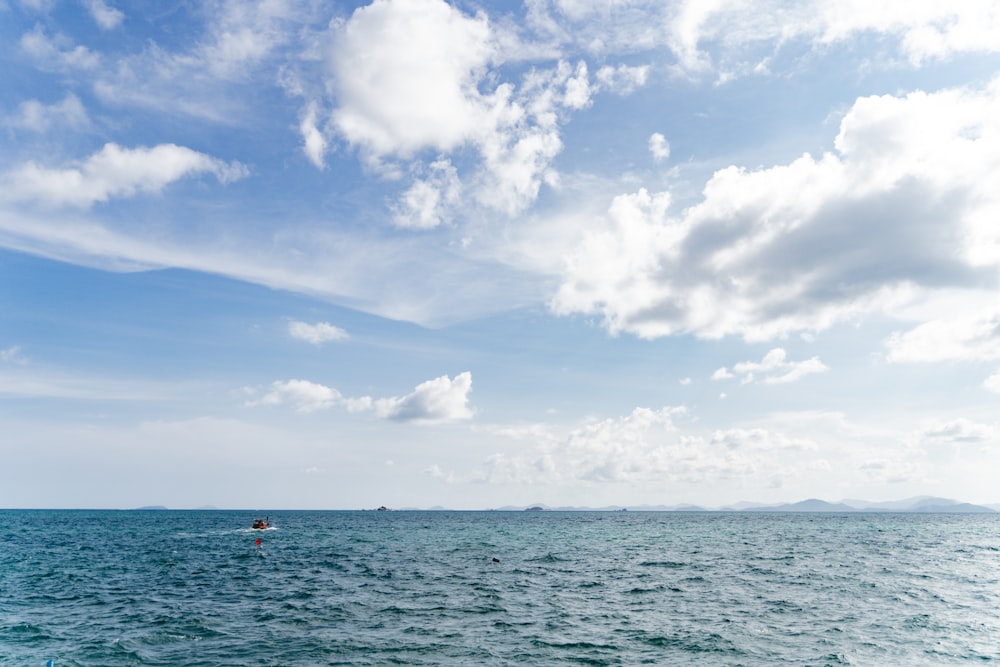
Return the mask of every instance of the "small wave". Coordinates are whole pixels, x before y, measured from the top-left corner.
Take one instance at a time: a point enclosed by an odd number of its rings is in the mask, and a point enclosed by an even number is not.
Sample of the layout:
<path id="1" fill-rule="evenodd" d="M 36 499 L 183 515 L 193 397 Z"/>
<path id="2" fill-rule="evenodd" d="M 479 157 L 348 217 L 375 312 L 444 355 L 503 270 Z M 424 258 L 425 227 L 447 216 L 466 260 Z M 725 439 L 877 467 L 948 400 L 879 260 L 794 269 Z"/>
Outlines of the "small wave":
<path id="1" fill-rule="evenodd" d="M 672 561 L 645 561 L 640 563 L 640 567 L 657 567 L 669 569 L 678 569 L 686 567 L 687 563 Z"/>
<path id="2" fill-rule="evenodd" d="M 551 553 L 549 553 L 544 556 L 528 559 L 527 562 L 542 563 L 555 563 L 568 562 L 567 559 L 562 558 Z"/>

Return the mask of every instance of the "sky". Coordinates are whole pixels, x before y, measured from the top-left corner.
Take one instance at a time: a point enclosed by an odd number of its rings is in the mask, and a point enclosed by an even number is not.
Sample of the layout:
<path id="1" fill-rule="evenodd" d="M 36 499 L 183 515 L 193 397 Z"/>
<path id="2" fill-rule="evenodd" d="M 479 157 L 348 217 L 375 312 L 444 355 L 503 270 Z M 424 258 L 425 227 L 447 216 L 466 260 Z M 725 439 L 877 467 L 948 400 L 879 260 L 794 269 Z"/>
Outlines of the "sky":
<path id="1" fill-rule="evenodd" d="M 890 500 L 926 495 L 1000 504 L 1000 5 L 992 1 L 734 0 L 379 0 L 369 3 L 310 0 L 0 0 L 0 473 L 0 507 L 309 509 L 657 505 L 795 502 L 804 498 Z"/>

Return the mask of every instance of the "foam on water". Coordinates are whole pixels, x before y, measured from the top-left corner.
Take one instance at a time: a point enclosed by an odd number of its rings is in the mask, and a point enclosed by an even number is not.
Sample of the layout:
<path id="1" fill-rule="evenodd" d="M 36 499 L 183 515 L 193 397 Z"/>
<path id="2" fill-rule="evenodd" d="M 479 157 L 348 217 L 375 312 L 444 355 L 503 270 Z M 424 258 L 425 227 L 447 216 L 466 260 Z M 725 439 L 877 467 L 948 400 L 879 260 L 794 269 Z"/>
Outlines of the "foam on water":
<path id="1" fill-rule="evenodd" d="M 842 665 L 946 665 L 1000 661 L 1000 515 L 888 515 L 480 512 L 270 512 L 279 530 L 249 530 L 247 513 L 212 511 L 4 511 L 0 513 L 0 664 L 7 665 L 221 665 L 541 664 Z"/>

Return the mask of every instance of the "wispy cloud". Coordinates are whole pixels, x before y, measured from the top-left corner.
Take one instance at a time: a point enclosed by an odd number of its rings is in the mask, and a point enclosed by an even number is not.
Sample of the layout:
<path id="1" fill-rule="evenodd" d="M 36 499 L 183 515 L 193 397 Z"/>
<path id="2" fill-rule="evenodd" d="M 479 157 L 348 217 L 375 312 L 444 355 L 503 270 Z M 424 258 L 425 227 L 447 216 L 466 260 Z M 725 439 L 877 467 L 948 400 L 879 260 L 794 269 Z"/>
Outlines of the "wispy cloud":
<path id="1" fill-rule="evenodd" d="M 78 70 L 95 70 L 101 63 L 100 55 L 81 45 L 74 45 L 71 40 L 63 35 L 48 36 L 40 25 L 23 35 L 20 41 L 21 50 L 32 59 L 37 67 L 44 70 L 60 72 Z"/>
<path id="2" fill-rule="evenodd" d="M 121 25 L 125 17 L 123 12 L 109 5 L 103 0 L 86 0 L 85 4 L 98 26 L 103 30 L 110 30 L 116 28 Z"/>
<path id="3" fill-rule="evenodd" d="M 334 342 L 346 340 L 349 337 L 347 332 L 343 329 L 335 326 L 326 322 L 319 322 L 314 324 L 310 324 L 299 321 L 291 321 L 288 326 L 289 335 L 294 338 L 318 345 L 328 342 Z"/>
<path id="4" fill-rule="evenodd" d="M 48 206 L 60 206 L 67 205 L 85 207 L 114 198 L 132 196 L 139 192 L 157 192 L 176 180 L 192 174 L 211 173 L 224 183 L 240 179 L 248 174 L 247 168 L 238 162 L 227 163 L 191 149 L 171 144 L 162 144 L 151 148 L 143 147 L 131 149 L 108 143 L 101 150 L 77 165 L 65 168 L 47 168 L 31 163 L 0 175 L 0 181 L 5 187 L 5 192 L 0 195 L 0 201 L 35 202 Z"/>
<path id="5" fill-rule="evenodd" d="M 721 380 L 739 377 L 744 384 L 756 382 L 762 382 L 766 384 L 777 384 L 793 382 L 809 374 L 822 373 L 830 369 L 816 357 L 798 362 L 788 361 L 786 351 L 781 348 L 774 348 L 766 354 L 760 362 L 752 362 L 748 361 L 735 364 L 731 369 L 724 367 L 720 368 L 713 373 L 712 379 Z"/>
<path id="6" fill-rule="evenodd" d="M 0 349 L 0 363 L 20 364 L 24 364 L 28 363 L 28 359 L 23 354 L 20 346 L 16 345 L 5 349 Z"/>
<path id="7" fill-rule="evenodd" d="M 43 103 L 37 100 L 30 100 L 19 103 L 17 113 L 6 119 L 6 124 L 10 127 L 17 129 L 23 129 L 38 133 L 44 133 L 52 129 L 59 129 L 66 128 L 74 130 L 81 130 L 89 127 L 91 123 L 86 110 L 78 97 L 74 94 L 68 93 L 62 101 L 49 105 Z"/>
<path id="8" fill-rule="evenodd" d="M 956 444 L 993 443 L 1000 445 L 1000 425 L 979 423 L 963 418 L 958 418 L 950 421 L 933 423 L 922 427 L 918 432 L 919 440 L 927 442 L 939 442 Z"/>
<path id="9" fill-rule="evenodd" d="M 995 361 L 1000 358 L 1000 312 L 981 312 L 950 320 L 933 319 L 905 332 L 896 332 L 886 342 L 889 362 L 935 362 L 957 360 Z"/>

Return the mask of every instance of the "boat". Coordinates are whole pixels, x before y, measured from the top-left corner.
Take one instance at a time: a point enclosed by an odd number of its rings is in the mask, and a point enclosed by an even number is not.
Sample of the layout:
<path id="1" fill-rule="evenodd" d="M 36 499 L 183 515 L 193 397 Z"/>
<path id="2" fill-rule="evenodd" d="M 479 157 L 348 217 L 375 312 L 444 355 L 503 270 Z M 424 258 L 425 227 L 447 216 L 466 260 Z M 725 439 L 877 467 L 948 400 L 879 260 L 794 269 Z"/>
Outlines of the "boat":
<path id="1" fill-rule="evenodd" d="M 252 529 L 263 530 L 267 530 L 270 526 L 269 521 L 269 517 L 267 517 L 263 520 L 259 519 L 255 519 L 252 524 Z"/>

